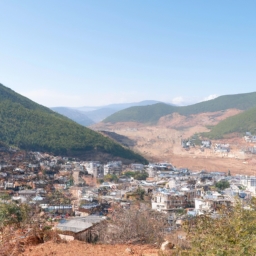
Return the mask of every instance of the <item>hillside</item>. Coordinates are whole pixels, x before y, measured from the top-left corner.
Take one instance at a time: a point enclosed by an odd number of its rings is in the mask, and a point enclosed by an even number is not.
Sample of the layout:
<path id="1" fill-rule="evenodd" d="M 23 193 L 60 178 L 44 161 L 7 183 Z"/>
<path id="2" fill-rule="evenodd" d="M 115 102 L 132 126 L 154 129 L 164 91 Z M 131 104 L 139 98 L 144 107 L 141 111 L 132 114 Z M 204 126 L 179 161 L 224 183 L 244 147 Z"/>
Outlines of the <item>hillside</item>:
<path id="1" fill-rule="evenodd" d="M 125 136 L 118 134 L 114 132 L 106 131 L 101 131 L 99 132 L 109 137 L 115 141 L 126 147 L 131 148 L 129 147 L 134 147 L 136 144 L 136 142 L 132 140 Z"/>
<path id="2" fill-rule="evenodd" d="M 147 106 L 135 107 L 131 107 L 117 112 L 103 120 L 103 122 L 107 123 L 108 122 L 112 123 L 123 122 L 129 122 L 150 123 L 156 123 L 159 119 L 160 117 L 176 112 L 177 107 L 168 105 L 163 103 L 158 103 L 156 104 Z"/>
<path id="3" fill-rule="evenodd" d="M 69 118 L 74 121 L 84 126 L 89 126 L 95 123 L 94 122 L 94 121 L 89 118 L 86 114 L 81 111 L 78 110 L 65 107 L 53 107 L 55 108 L 50 108 L 54 111 Z"/>
<path id="4" fill-rule="evenodd" d="M 153 124 L 157 123 L 159 119 L 163 116 L 168 115 L 174 113 L 178 113 L 185 116 L 202 113 L 209 112 L 213 112 L 225 110 L 229 109 L 233 109 L 246 110 L 255 106 L 256 106 L 256 92 L 251 93 L 239 94 L 233 95 L 229 95 L 221 96 L 215 99 L 207 101 L 202 102 L 188 106 L 180 106 L 182 107 L 168 105 L 163 103 L 158 103 L 150 106 L 132 107 L 120 111 L 106 118 L 103 122 L 117 123 L 118 122 L 137 122 L 144 123 Z"/>
<path id="5" fill-rule="evenodd" d="M 146 159 L 130 150 L 127 149 L 100 134 L 78 124 L 65 117 L 58 114 L 49 109 L 38 104 L 16 93 L 10 89 L 0 84 L 0 141 L 9 145 L 13 145 L 25 150 L 39 151 L 70 156 L 79 156 L 88 159 L 94 159 L 102 155 L 102 160 L 123 159 L 129 161 L 147 162 Z"/>
<path id="6" fill-rule="evenodd" d="M 211 131 L 207 133 L 203 133 L 203 136 L 205 136 L 212 139 L 219 139 L 223 138 L 224 135 L 232 133 L 241 133 L 250 132 L 254 134 L 256 133 L 256 107 L 253 108 L 245 111 L 244 112 L 228 118 L 222 121 L 211 129 Z"/>

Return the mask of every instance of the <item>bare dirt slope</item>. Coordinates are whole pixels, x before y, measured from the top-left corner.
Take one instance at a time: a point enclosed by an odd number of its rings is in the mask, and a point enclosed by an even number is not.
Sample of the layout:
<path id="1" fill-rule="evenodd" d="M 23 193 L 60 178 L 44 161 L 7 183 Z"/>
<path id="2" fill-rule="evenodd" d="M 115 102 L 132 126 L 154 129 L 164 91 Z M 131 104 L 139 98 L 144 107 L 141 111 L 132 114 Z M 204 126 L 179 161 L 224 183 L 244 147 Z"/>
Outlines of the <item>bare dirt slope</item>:
<path id="1" fill-rule="evenodd" d="M 228 117 L 235 115 L 242 112 L 241 110 L 233 109 L 228 109 L 230 110 L 207 113 L 203 113 L 195 115 L 185 116 L 183 116 L 177 113 L 175 113 L 163 117 L 159 119 L 158 125 L 161 126 L 176 128 L 192 127 L 200 125 L 201 126 L 209 126 L 218 124 L 221 121 L 227 118 Z"/>
<path id="2" fill-rule="evenodd" d="M 75 240 L 67 243 L 59 243 L 49 242 L 35 246 L 30 246 L 20 255 L 25 256 L 48 256 L 52 255 L 59 256 L 116 256 L 129 255 L 142 256 L 140 255 L 149 256 L 158 256 L 158 249 L 151 247 L 147 245 L 94 245 L 85 243 L 80 241 Z"/>
<path id="3" fill-rule="evenodd" d="M 177 167 L 182 167 L 194 170 L 223 171 L 227 172 L 229 170 L 233 173 L 237 173 L 256 174 L 256 158 L 252 155 L 248 155 L 241 152 L 241 149 L 254 145 L 248 144 L 241 138 L 235 135 L 233 137 L 218 141 L 213 141 L 213 144 L 218 143 L 229 143 L 231 147 L 231 152 L 227 154 L 216 153 L 213 149 L 206 149 L 203 153 L 199 147 L 192 148 L 188 151 L 181 147 L 181 139 L 185 139 L 191 137 L 193 134 L 208 131 L 208 126 L 215 125 L 222 120 L 241 112 L 240 110 L 230 109 L 230 110 L 211 113 L 204 113 L 187 117 L 175 113 L 161 118 L 157 125 L 153 126 L 137 123 L 122 123 L 110 124 L 100 123 L 91 127 L 94 129 L 104 130 L 105 129 L 126 136 L 137 143 L 131 148 L 140 153 L 151 161 L 166 161 L 170 162 Z"/>

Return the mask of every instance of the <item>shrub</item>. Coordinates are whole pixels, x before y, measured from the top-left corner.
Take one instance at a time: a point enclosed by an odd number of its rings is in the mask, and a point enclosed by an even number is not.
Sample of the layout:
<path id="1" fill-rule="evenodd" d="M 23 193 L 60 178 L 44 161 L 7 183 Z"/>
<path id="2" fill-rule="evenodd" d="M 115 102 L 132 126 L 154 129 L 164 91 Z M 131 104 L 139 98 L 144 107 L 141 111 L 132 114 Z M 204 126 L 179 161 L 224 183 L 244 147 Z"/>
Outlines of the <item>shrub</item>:
<path id="1" fill-rule="evenodd" d="M 188 221 L 185 226 L 185 230 L 187 231 L 187 238 L 190 243 L 190 249 L 183 250 L 178 248 L 176 255 L 189 255 L 193 256 L 208 255 L 231 255 L 235 256 L 246 255 L 256 255 L 256 208 L 255 199 L 254 199 L 249 209 L 244 209 L 239 203 L 232 209 L 222 209 L 217 219 L 206 215 L 202 215 Z"/>
<path id="2" fill-rule="evenodd" d="M 100 242 L 109 243 L 140 243 L 155 244 L 159 245 L 163 242 L 164 238 L 164 230 L 168 225 L 166 217 L 163 213 L 158 212 L 150 210 L 146 208 L 142 209 L 142 208 L 131 207 L 130 209 L 116 208 L 113 212 L 111 219 L 104 224 L 104 226 L 101 226 L 100 237 Z"/>

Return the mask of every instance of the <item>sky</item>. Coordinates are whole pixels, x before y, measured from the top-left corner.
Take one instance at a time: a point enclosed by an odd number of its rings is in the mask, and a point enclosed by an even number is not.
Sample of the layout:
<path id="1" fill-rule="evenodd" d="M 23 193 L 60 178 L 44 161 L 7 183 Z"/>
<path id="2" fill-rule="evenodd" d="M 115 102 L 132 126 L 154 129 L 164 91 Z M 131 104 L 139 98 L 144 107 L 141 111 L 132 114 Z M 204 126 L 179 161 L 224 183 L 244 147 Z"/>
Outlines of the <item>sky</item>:
<path id="1" fill-rule="evenodd" d="M 155 100 L 182 105 L 186 105 L 224 95 L 256 91 L 256 1 L 218 0 L 165 0 L 160 1 L 142 0 L 46 0 L 42 1 L 26 0 L 0 0 L 0 83 L 29 98 L 47 107 L 64 106 L 73 107 L 105 105 L 115 103 L 137 102 L 144 100 Z"/>

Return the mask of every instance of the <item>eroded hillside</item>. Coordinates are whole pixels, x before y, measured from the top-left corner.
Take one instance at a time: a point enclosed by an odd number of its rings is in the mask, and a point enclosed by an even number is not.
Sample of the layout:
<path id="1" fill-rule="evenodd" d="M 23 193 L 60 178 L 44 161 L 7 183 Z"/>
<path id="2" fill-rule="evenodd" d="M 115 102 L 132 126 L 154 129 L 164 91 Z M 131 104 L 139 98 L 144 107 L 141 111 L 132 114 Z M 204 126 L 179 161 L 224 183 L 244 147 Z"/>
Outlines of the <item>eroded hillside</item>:
<path id="1" fill-rule="evenodd" d="M 217 141 L 213 141 L 213 144 L 218 143 L 226 143 L 230 144 L 231 150 L 229 154 L 218 153 L 211 149 L 206 149 L 203 151 L 197 146 L 188 150 L 181 147 L 181 140 L 189 138 L 195 134 L 209 131 L 209 127 L 217 124 L 228 117 L 233 116 L 241 112 L 241 110 L 233 109 L 229 110 L 197 114 L 198 115 L 185 116 L 175 113 L 162 117 L 156 125 L 149 125 L 133 122 L 126 122 L 113 124 L 107 123 L 100 123 L 92 127 L 95 129 L 112 131 L 127 137 L 136 142 L 136 146 L 131 147 L 135 150 L 151 161 L 168 161 L 178 167 L 190 168 L 194 170 L 225 171 L 231 170 L 234 173 L 241 173 L 254 174 L 256 171 L 255 163 L 256 159 L 253 155 L 244 154 L 241 150 L 254 145 L 246 143 L 242 138 L 235 135 L 225 139 Z"/>

